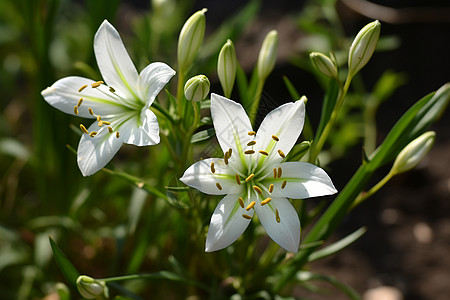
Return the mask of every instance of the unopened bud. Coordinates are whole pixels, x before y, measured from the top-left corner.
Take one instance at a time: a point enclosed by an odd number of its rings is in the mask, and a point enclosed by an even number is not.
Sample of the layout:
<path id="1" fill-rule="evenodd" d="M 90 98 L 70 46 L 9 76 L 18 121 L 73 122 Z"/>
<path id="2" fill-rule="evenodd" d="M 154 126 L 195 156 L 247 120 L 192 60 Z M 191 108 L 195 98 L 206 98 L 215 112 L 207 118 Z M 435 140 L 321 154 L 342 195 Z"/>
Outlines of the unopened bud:
<path id="1" fill-rule="evenodd" d="M 107 297 L 108 291 L 107 293 L 107 288 L 104 282 L 100 281 L 98 281 L 88 276 L 82 275 L 78 277 L 76 282 L 78 290 L 82 297 L 86 298 L 87 299 L 95 299 L 105 297 Z"/>
<path id="2" fill-rule="evenodd" d="M 397 174 L 408 171 L 416 167 L 419 163 L 430 150 L 434 142 L 435 136 L 435 132 L 431 131 L 428 131 L 412 141 L 401 151 L 395 160 L 391 172 L 394 172 L 394 174 Z"/>
<path id="3" fill-rule="evenodd" d="M 237 63 L 236 55 L 234 46 L 231 40 L 229 38 L 222 48 L 219 54 L 218 61 L 217 70 L 220 83 L 224 92 L 224 97 L 230 97 L 231 95 L 235 80 Z"/>
<path id="4" fill-rule="evenodd" d="M 326 76 L 333 78 L 337 78 L 338 77 L 338 73 L 336 65 L 330 58 L 323 54 L 318 52 L 312 52 L 310 55 L 310 59 L 312 63 L 315 68 L 316 69 Z"/>
<path id="5" fill-rule="evenodd" d="M 380 34 L 381 26 L 380 22 L 377 20 L 368 24 L 362 28 L 355 38 L 350 48 L 349 53 L 348 62 L 349 72 L 349 76 L 351 77 L 356 74 L 359 70 L 365 66 L 370 59 L 376 47 Z"/>
<path id="6" fill-rule="evenodd" d="M 278 34 L 276 30 L 271 30 L 266 36 L 261 47 L 258 58 L 258 74 L 260 80 L 265 80 L 274 68 L 277 56 L 278 40 Z"/>
<path id="7" fill-rule="evenodd" d="M 204 100 L 207 96 L 210 90 L 210 82 L 206 76 L 204 75 L 198 75 L 189 79 L 186 83 L 184 89 L 184 91 L 186 99 L 196 102 L 198 102 Z"/>
<path id="8" fill-rule="evenodd" d="M 182 28 L 179 38 L 178 43 L 178 58 L 179 70 L 183 72 L 189 68 L 197 54 L 203 40 L 204 35 L 205 31 L 205 14 L 208 9 L 203 9 L 193 14 L 186 22 Z"/>

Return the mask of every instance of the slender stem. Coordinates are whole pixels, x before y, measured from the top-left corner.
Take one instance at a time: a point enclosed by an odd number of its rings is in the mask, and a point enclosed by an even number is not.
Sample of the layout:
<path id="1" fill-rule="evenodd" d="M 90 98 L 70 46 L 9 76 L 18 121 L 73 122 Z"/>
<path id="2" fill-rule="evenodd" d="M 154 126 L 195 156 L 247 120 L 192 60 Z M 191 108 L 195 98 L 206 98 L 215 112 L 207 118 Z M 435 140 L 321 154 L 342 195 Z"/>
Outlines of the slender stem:
<path id="1" fill-rule="evenodd" d="M 164 108 L 158 103 L 157 102 L 153 102 L 151 107 L 153 107 L 155 109 L 164 116 L 173 124 L 177 123 L 176 122 L 176 121 L 172 115 Z"/>
<path id="2" fill-rule="evenodd" d="M 374 186 L 368 191 L 364 193 L 360 193 L 353 203 L 351 207 L 350 206 L 349 211 L 351 210 L 366 200 L 374 194 L 390 180 L 395 174 L 395 173 L 391 171 L 381 180 Z"/>
<path id="3" fill-rule="evenodd" d="M 249 117 L 250 117 L 251 124 L 254 125 L 254 124 L 258 110 L 259 105 L 263 88 L 265 80 L 259 80 L 258 83 L 251 105 Z"/>
<path id="4" fill-rule="evenodd" d="M 184 83 L 184 76 L 185 78 L 184 70 L 180 69 L 179 72 L 179 74 L 177 86 L 177 97 L 176 95 L 177 103 L 177 109 L 179 118 L 182 118 L 183 108 L 184 107 L 183 103 Z"/>

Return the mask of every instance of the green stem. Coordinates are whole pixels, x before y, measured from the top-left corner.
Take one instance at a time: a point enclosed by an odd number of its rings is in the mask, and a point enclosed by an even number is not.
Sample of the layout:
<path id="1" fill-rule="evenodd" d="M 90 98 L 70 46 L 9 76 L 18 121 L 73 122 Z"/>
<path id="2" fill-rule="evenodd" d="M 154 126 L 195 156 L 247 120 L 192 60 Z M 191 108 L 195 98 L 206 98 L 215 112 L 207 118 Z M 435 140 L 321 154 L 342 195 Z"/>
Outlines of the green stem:
<path id="1" fill-rule="evenodd" d="M 249 115 L 252 126 L 254 124 L 258 110 L 262 92 L 265 80 L 259 80 L 258 83 L 255 93 L 253 97 L 253 100 L 251 104 L 250 114 Z"/>
<path id="2" fill-rule="evenodd" d="M 368 191 L 364 193 L 361 193 L 355 200 L 352 205 L 349 209 L 349 211 L 351 210 L 366 200 L 374 194 L 388 182 L 395 174 L 394 172 L 390 171 L 386 176 Z"/>
<path id="3" fill-rule="evenodd" d="M 151 107 L 153 107 L 155 109 L 165 117 L 173 124 L 177 123 L 177 122 L 171 114 L 164 108 L 158 103 L 156 102 L 157 101 L 153 102 Z"/>
<path id="4" fill-rule="evenodd" d="M 184 109 L 183 101 L 184 85 L 184 76 L 185 78 L 184 70 L 179 69 L 179 74 L 177 86 L 177 97 L 176 95 L 177 103 L 177 109 L 179 118 L 180 118 L 184 117 L 182 116 Z"/>

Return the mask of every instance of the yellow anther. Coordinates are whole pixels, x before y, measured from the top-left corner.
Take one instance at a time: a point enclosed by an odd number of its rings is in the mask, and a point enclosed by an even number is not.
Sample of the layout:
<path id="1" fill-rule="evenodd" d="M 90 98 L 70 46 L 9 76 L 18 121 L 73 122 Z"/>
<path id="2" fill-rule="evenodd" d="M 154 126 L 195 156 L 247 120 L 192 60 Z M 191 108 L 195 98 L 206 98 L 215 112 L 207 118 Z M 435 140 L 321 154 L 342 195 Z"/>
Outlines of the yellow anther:
<path id="1" fill-rule="evenodd" d="M 245 204 L 244 206 L 244 202 L 241 196 L 238 200 L 241 207 L 244 208 Z"/>
<path id="2" fill-rule="evenodd" d="M 225 152 L 224 157 L 224 161 L 225 165 L 228 165 L 229 152 L 227 152 L 229 151 Z"/>
<path id="3" fill-rule="evenodd" d="M 276 141 L 279 141 L 279 139 L 276 135 L 272 135 L 272 139 Z"/>
<path id="4" fill-rule="evenodd" d="M 80 107 L 83 101 L 83 98 L 80 98 L 78 102 L 77 106 Z"/>
<path id="5" fill-rule="evenodd" d="M 115 89 L 113 87 L 109 87 L 109 91 L 113 93 L 115 93 Z"/>
<path id="6" fill-rule="evenodd" d="M 268 152 L 261 150 L 259 150 L 259 153 L 263 155 L 267 156 L 270 154 Z"/>
<path id="7" fill-rule="evenodd" d="M 251 180 L 254 176 L 253 172 L 252 174 L 248 176 L 245 180 L 247 182 Z"/>
<path id="8" fill-rule="evenodd" d="M 261 206 L 263 206 L 270 202 L 271 200 L 271 198 L 267 198 L 261 202 Z"/>
<path id="9" fill-rule="evenodd" d="M 101 127 L 102 127 L 104 123 L 101 119 L 99 122 L 98 120 L 98 126 Z"/>
<path id="10" fill-rule="evenodd" d="M 101 116 L 99 115 L 97 115 L 97 121 L 101 121 Z"/>
<path id="11" fill-rule="evenodd" d="M 251 141 L 247 143 L 247 146 L 251 146 L 256 144 L 256 141 Z"/>
<path id="12" fill-rule="evenodd" d="M 284 180 L 281 186 L 281 189 L 284 189 L 287 183 L 287 182 L 288 181 Z"/>
<path id="13" fill-rule="evenodd" d="M 111 123 L 107 121 L 103 121 L 103 124 L 106 125 L 110 125 Z"/>
<path id="14" fill-rule="evenodd" d="M 89 134 L 88 130 L 86 128 L 83 124 L 80 124 L 80 128 L 84 133 Z"/>
<path id="15" fill-rule="evenodd" d="M 216 173 L 214 172 L 216 171 L 214 167 L 214 162 L 211 162 L 210 168 L 212 173 Z"/>
<path id="16" fill-rule="evenodd" d="M 92 108 L 89 107 L 88 110 L 91 115 L 94 115 L 94 113 L 92 109 Z"/>
<path id="17" fill-rule="evenodd" d="M 253 150 L 247 150 L 243 152 L 246 154 L 253 154 L 256 152 Z"/>
<path id="18" fill-rule="evenodd" d="M 250 219 L 248 220 L 252 219 L 252 217 L 248 215 L 244 214 L 242 214 L 242 217 L 246 219 Z"/>
<path id="19" fill-rule="evenodd" d="M 280 218 L 279 213 L 277 208 L 276 211 L 276 220 L 279 224 L 280 222 Z"/>
<path id="20" fill-rule="evenodd" d="M 252 136 L 256 135 L 256 132 L 255 131 L 251 131 L 247 133 L 249 134 L 248 135 Z"/>
<path id="21" fill-rule="evenodd" d="M 221 187 L 220 183 L 216 183 L 216 187 L 220 190 L 222 190 L 222 185 Z"/>
<path id="22" fill-rule="evenodd" d="M 269 187 L 269 193 L 272 193 L 274 188 L 274 186 L 272 183 Z"/>
<path id="23" fill-rule="evenodd" d="M 79 90 L 79 92 L 82 92 L 87 86 L 88 85 L 83 85 Z"/>
<path id="24" fill-rule="evenodd" d="M 256 202 L 254 201 L 252 201 L 246 208 L 247 212 L 248 211 L 255 206 Z"/>
<path id="25" fill-rule="evenodd" d="M 229 148 L 228 153 L 230 154 L 228 155 L 230 159 L 231 156 L 232 154 L 232 148 Z"/>
<path id="26" fill-rule="evenodd" d="M 93 137 L 99 132 L 93 131 L 90 133 L 89 134 L 90 137 Z"/>
<path id="27" fill-rule="evenodd" d="M 112 133 L 113 133 L 113 131 L 112 127 L 109 126 L 108 129 L 109 132 Z"/>
<path id="28" fill-rule="evenodd" d="M 279 150 L 277 151 L 281 158 L 282 157 L 284 160 L 285 156 L 285 155 L 282 150 Z"/>
<path id="29" fill-rule="evenodd" d="M 281 178 L 282 174 L 282 168 L 280 167 L 278 167 L 278 172 L 277 177 L 280 178 Z"/>
<path id="30" fill-rule="evenodd" d="M 235 174 L 235 178 L 238 185 L 242 184 L 241 183 L 241 182 L 240 178 L 238 174 Z"/>
<path id="31" fill-rule="evenodd" d="M 79 106 L 74 106 L 74 114 L 77 115 L 79 114 L 78 107 Z"/>
<path id="32" fill-rule="evenodd" d="M 275 168 L 273 168 L 274 176 L 274 178 L 277 178 L 277 169 Z"/>
<path id="33" fill-rule="evenodd" d="M 119 132 L 117 130 L 116 134 L 116 138 L 119 138 L 120 136 Z"/>
<path id="34" fill-rule="evenodd" d="M 103 81 L 98 81 L 92 84 L 91 85 L 92 88 L 96 88 L 100 86 L 100 85 L 104 83 Z"/>
<path id="35" fill-rule="evenodd" d="M 253 186 L 253 188 L 257 193 L 261 195 L 262 194 L 262 190 L 257 186 Z"/>

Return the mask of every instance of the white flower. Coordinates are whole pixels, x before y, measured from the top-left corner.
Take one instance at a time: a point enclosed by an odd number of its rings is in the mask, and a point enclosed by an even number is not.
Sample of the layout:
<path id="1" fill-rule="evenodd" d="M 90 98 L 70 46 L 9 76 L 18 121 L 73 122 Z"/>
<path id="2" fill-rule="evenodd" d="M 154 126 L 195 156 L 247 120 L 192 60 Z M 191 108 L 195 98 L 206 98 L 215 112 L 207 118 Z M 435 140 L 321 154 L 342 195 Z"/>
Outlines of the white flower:
<path id="1" fill-rule="evenodd" d="M 337 193 L 328 175 L 320 168 L 305 162 L 283 162 L 287 154 L 295 144 L 303 128 L 305 109 L 303 101 L 284 104 L 271 112 L 265 117 L 256 134 L 253 130 L 249 118 L 240 104 L 215 94 L 211 94 L 211 113 L 217 137 L 225 158 L 210 158 L 195 163 L 187 169 L 180 180 L 187 185 L 195 188 L 204 193 L 214 195 L 226 195 L 217 206 L 212 216 L 206 243 L 206 252 L 219 250 L 233 243 L 246 229 L 254 213 L 256 213 L 266 231 L 273 240 L 288 251 L 297 252 L 300 239 L 300 224 L 297 213 L 287 198 L 300 199 Z"/>
<path id="2" fill-rule="evenodd" d="M 49 104 L 66 113 L 96 120 L 87 130 L 82 124 L 80 127 L 84 133 L 79 143 L 77 159 L 79 168 L 84 176 L 90 176 L 105 166 L 113 157 L 124 143 L 140 146 L 154 145 L 159 143 L 159 126 L 155 114 L 149 109 L 158 94 L 176 72 L 164 63 L 150 63 L 139 75 L 127 52 L 117 31 L 106 19 L 101 25 L 94 38 L 94 50 L 99 69 L 104 81 L 96 81 L 82 77 L 72 76 L 60 79 L 41 93 Z"/>

